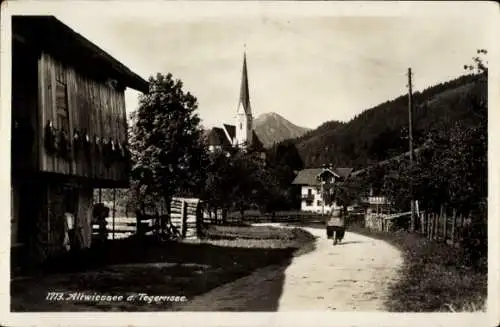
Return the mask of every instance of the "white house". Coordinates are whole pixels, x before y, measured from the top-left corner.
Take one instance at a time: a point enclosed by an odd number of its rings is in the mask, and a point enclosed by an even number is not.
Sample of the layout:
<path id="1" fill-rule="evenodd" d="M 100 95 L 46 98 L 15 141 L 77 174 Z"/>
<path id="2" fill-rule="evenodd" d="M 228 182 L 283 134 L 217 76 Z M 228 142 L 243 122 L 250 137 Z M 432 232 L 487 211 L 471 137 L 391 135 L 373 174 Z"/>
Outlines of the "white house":
<path id="1" fill-rule="evenodd" d="M 299 185 L 301 188 L 301 210 L 309 212 L 326 213 L 330 212 L 334 209 L 341 209 L 335 203 L 328 205 L 325 204 L 322 193 L 322 187 L 326 182 L 333 183 L 343 180 L 349 176 L 353 168 L 311 168 L 309 169 L 305 169 L 300 171 L 292 183 L 294 185 Z"/>

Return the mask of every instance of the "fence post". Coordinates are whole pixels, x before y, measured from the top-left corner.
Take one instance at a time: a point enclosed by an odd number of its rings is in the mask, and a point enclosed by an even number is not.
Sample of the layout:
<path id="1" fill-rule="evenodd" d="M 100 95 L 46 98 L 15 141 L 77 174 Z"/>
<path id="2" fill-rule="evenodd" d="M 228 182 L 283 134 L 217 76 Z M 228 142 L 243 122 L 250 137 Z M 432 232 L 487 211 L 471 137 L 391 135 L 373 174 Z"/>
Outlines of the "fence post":
<path id="1" fill-rule="evenodd" d="M 435 225 L 434 221 L 434 217 L 435 213 L 433 211 L 432 214 L 431 213 L 429 218 L 430 220 L 430 239 L 432 240 L 434 237 L 434 225 Z"/>
<path id="2" fill-rule="evenodd" d="M 443 218 L 443 228 L 444 242 L 446 245 L 447 239 L 447 216 L 446 207 L 442 207 L 444 206 L 440 207 L 442 208 L 441 210 Z"/>
<path id="3" fill-rule="evenodd" d="M 433 240 L 436 236 L 436 214 L 434 211 L 431 216 L 431 240 Z"/>
<path id="4" fill-rule="evenodd" d="M 181 231 L 181 238 L 184 238 L 186 229 L 186 202 L 187 201 L 183 200 L 181 202 L 181 217 L 180 221 L 181 227 L 180 233 Z"/>
<path id="5" fill-rule="evenodd" d="M 423 213 L 424 223 L 424 227 L 423 225 L 424 231 L 424 235 L 427 236 L 428 232 L 428 215 L 427 211 L 424 211 Z"/>
<path id="6" fill-rule="evenodd" d="M 439 240 L 439 219 L 441 215 L 440 213 L 436 213 L 436 216 L 435 214 L 434 218 L 436 225 L 436 230 L 434 232 L 434 238 L 435 240 Z"/>
<path id="7" fill-rule="evenodd" d="M 426 214 L 427 216 L 427 232 L 426 230 L 427 238 L 430 239 L 431 239 L 431 233 L 432 225 L 431 227 L 432 217 L 432 213 L 430 212 Z"/>
<path id="8" fill-rule="evenodd" d="M 451 242 L 453 246 L 455 246 L 455 242 L 456 236 L 455 238 L 456 228 L 456 210 L 457 209 L 453 208 L 452 218 L 451 235 Z"/>
<path id="9" fill-rule="evenodd" d="M 426 227 L 425 234 L 426 237 L 429 238 L 429 215 L 428 211 L 425 211 L 424 214 Z"/>

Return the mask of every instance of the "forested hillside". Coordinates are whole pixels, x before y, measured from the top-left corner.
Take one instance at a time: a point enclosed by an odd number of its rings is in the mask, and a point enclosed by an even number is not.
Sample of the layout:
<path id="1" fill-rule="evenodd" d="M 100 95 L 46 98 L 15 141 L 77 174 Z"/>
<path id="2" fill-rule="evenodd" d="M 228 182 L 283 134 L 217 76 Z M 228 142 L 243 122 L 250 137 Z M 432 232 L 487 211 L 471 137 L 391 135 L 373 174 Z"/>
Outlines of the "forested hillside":
<path id="1" fill-rule="evenodd" d="M 408 151 L 408 99 L 406 94 L 362 112 L 346 123 L 335 121 L 326 122 L 316 129 L 295 140 L 296 147 L 306 167 L 315 167 L 328 163 L 332 163 L 337 166 L 359 168 L 403 152 Z M 445 131 L 471 113 L 470 98 L 479 92 L 474 82 L 477 76 L 471 75 L 466 75 L 456 79 L 430 87 L 421 92 L 414 92 L 414 140 L 416 147 L 425 141 L 430 131 L 436 130 Z"/>

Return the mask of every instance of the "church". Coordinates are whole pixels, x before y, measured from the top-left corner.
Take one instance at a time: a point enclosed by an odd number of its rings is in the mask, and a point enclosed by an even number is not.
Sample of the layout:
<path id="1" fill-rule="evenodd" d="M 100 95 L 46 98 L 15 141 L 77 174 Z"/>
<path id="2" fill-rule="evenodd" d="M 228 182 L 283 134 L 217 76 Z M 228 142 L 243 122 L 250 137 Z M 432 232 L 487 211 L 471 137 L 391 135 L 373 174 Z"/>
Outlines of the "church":
<path id="1" fill-rule="evenodd" d="M 253 149 L 259 151 L 263 151 L 263 146 L 255 132 L 253 126 L 253 117 L 250 101 L 246 55 L 244 52 L 241 84 L 239 100 L 236 112 L 234 124 L 223 124 L 222 127 L 214 127 L 208 131 L 207 138 L 208 145 L 211 152 L 218 150 L 228 151 L 232 148 L 239 148 L 243 150 Z"/>

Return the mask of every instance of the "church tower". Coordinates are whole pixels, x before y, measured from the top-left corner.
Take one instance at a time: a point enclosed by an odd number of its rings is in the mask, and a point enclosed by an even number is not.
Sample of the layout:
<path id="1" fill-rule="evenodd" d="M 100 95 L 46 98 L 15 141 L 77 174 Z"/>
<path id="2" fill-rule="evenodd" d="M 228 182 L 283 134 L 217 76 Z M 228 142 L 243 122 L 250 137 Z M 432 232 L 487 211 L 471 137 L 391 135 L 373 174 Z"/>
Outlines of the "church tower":
<path id="1" fill-rule="evenodd" d="M 236 146 L 243 147 L 252 145 L 253 139 L 253 120 L 251 108 L 250 103 L 247 68 L 246 59 L 246 51 L 244 54 L 243 63 L 242 76 L 239 100 L 236 115 Z"/>

